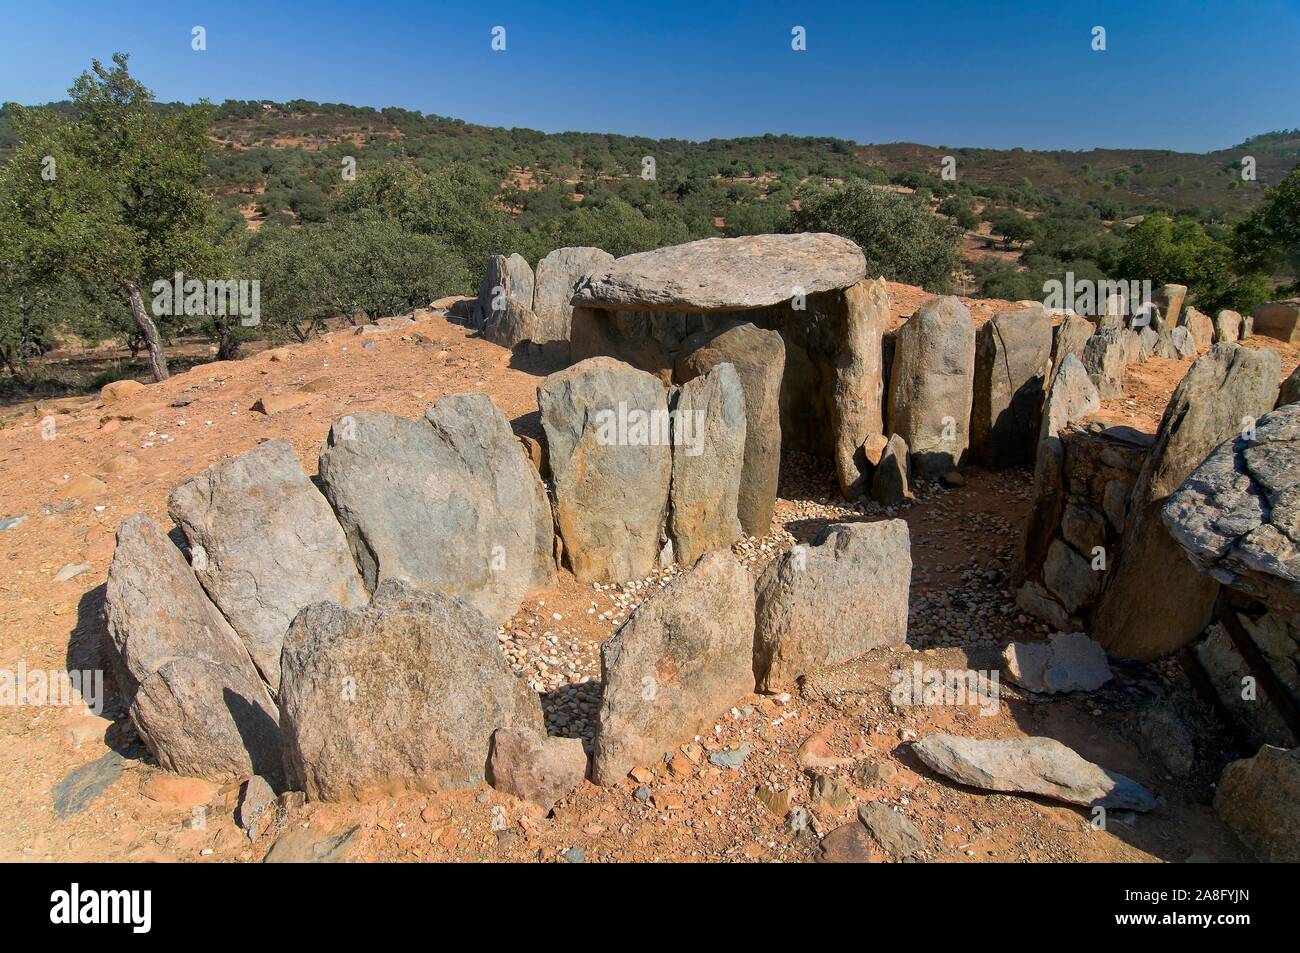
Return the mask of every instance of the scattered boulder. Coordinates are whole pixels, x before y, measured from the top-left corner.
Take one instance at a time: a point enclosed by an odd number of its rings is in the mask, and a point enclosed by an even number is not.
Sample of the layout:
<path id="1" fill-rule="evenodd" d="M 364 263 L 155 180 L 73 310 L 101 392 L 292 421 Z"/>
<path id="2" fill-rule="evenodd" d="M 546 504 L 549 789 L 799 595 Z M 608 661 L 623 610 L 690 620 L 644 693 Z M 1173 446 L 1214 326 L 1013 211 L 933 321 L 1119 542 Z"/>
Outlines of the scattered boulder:
<path id="1" fill-rule="evenodd" d="M 660 762 L 665 752 L 695 735 L 707 733 L 718 715 L 755 686 L 751 658 L 754 635 L 753 588 L 747 573 L 730 552 L 712 552 L 646 599 L 622 628 L 602 645 L 602 697 L 593 754 L 592 780 L 604 786 L 620 782 L 634 766 Z"/>
<path id="2" fill-rule="evenodd" d="M 669 418 L 663 385 L 653 376 L 609 357 L 590 358 L 546 378 L 538 389 L 538 400 L 554 484 L 556 520 L 572 570 L 580 581 L 623 581 L 645 577 L 656 566 L 667 507 L 671 465 Z"/>
<path id="3" fill-rule="evenodd" d="M 1242 316 L 1237 312 L 1229 310 L 1220 310 L 1214 320 L 1213 325 L 1213 343 L 1235 343 L 1240 339 L 1241 335 Z"/>
<path id="4" fill-rule="evenodd" d="M 571 301 L 579 281 L 586 277 L 609 269 L 615 261 L 614 256 L 597 247 L 562 247 L 550 252 L 540 260 L 536 269 L 532 308 L 537 320 L 534 342 L 569 341 L 573 309 Z"/>
<path id="5" fill-rule="evenodd" d="M 1265 303 L 1253 310 L 1249 318 L 1251 332 L 1279 340 L 1292 345 L 1300 345 L 1300 299 L 1290 299 Z"/>
<path id="6" fill-rule="evenodd" d="M 217 792 L 217 786 L 212 782 L 201 778 L 159 773 L 148 778 L 140 786 L 140 794 L 148 799 L 156 802 L 191 807 L 208 804 Z"/>
<path id="7" fill-rule="evenodd" d="M 141 682 L 129 710 L 130 720 L 144 743 L 163 768 L 180 774 L 220 781 L 260 774 L 281 776 L 282 740 L 275 707 L 261 681 L 230 665 L 201 658 L 175 658 L 165 662 Z"/>
<path id="8" fill-rule="evenodd" d="M 883 453 L 873 473 L 872 488 L 872 498 L 886 507 L 898 507 L 912 497 L 909 487 L 910 457 L 907 445 L 901 436 L 895 434 L 890 436 Z"/>
<path id="9" fill-rule="evenodd" d="M 1165 501 L 1217 445 L 1242 428 L 1244 418 L 1261 418 L 1275 404 L 1281 365 L 1276 352 L 1220 343 L 1195 361 L 1171 397 L 1131 494 L 1119 556 L 1111 558 L 1103 591 L 1094 611 L 1091 633 L 1111 655 L 1149 661 L 1176 650 L 1198 635 L 1208 623 L 1219 584 L 1196 570 L 1160 519 Z"/>
<path id="10" fill-rule="evenodd" d="M 742 531 L 738 518 L 738 498 L 742 476 L 746 426 L 744 396 L 740 379 L 732 365 L 725 362 L 704 375 L 687 382 L 680 390 L 675 405 L 668 531 L 677 561 L 692 566 L 706 551 L 729 548 Z"/>
<path id="11" fill-rule="evenodd" d="M 652 310 L 670 312 L 694 312 L 716 310 L 738 310 L 776 305 L 795 296 L 845 288 L 865 278 L 866 264 L 861 248 L 847 238 L 821 233 L 757 235 L 730 239 L 709 238 L 622 257 L 580 286 L 571 301 L 576 306 L 617 310 Z"/>
<path id="12" fill-rule="evenodd" d="M 258 398 L 250 409 L 268 416 L 272 416 L 305 404 L 309 399 L 308 395 L 298 392 L 277 394 L 265 394 Z"/>
<path id="13" fill-rule="evenodd" d="M 224 664 L 255 681 L 258 677 L 248 652 L 233 628 L 210 601 L 178 549 L 150 517 L 137 513 L 121 523 L 107 581 L 106 610 L 109 636 L 115 648 L 119 688 L 129 703 L 140 683 L 173 658 L 190 658 Z"/>
<path id="14" fill-rule="evenodd" d="M 207 593 L 242 639 L 263 677 L 274 691 L 278 689 L 281 645 L 290 622 L 302 607 L 326 599 L 347 606 L 365 603 L 366 593 L 343 532 L 328 502 L 309 480 L 288 441 L 274 439 L 179 483 L 168 499 L 170 517 L 181 526 L 192 550 L 191 565 Z"/>
<path id="15" fill-rule="evenodd" d="M 740 323 L 719 333 L 689 338 L 675 369 L 675 376 L 682 386 L 721 363 L 732 363 L 740 379 L 745 403 L 746 430 L 737 511 L 744 533 L 753 536 L 764 536 L 770 531 L 778 483 L 781 458 L 781 438 L 780 399 L 785 358 L 785 346 L 780 334 L 774 331 L 761 329 L 750 323 Z"/>
<path id="16" fill-rule="evenodd" d="M 486 394 L 462 394 L 443 397 L 418 421 L 387 414 L 357 413 L 337 420 L 320 455 L 319 470 L 325 495 L 333 506 L 369 589 L 388 579 L 400 579 L 414 586 L 461 597 L 498 623 L 514 614 L 525 594 L 549 586 L 554 574 L 552 514 L 541 483 L 503 414 Z"/>
<path id="17" fill-rule="evenodd" d="M 248 831 L 252 830 L 260 818 L 276 800 L 276 794 L 270 781 L 262 775 L 254 775 L 242 787 L 240 801 L 235 814 L 236 822 L 241 829 Z"/>
<path id="18" fill-rule="evenodd" d="M 540 807 L 544 813 L 549 812 L 556 802 L 574 790 L 586 777 L 588 761 L 581 738 L 547 737 L 527 727 L 498 728 L 493 734 L 488 764 L 488 779 L 494 788 Z"/>
<path id="19" fill-rule="evenodd" d="M 497 647 L 496 628 L 481 612 L 459 599 L 437 592 L 420 592 L 397 580 L 384 580 L 368 606 L 348 609 L 327 601 L 306 608 L 295 619 L 285 639 L 280 704 L 285 743 L 285 764 L 292 786 L 314 800 L 338 801 L 471 786 L 484 782 L 491 736 L 498 727 L 521 727 L 543 732 L 540 702 L 511 671 Z"/>
<path id="20" fill-rule="evenodd" d="M 1253 595 L 1270 606 L 1300 613 L 1300 541 L 1295 527 L 1300 526 L 1300 404 L 1287 404 L 1259 418 L 1252 430 L 1227 439 L 1207 456 L 1168 499 L 1162 510 L 1164 525 L 1189 554 L 1193 563 L 1222 583 Z"/>
<path id="21" fill-rule="evenodd" d="M 936 478 L 959 463 L 969 443 L 975 360 L 975 329 L 969 312 L 956 297 L 941 297 L 927 302 L 895 333 L 887 417 L 891 429 L 907 441 L 915 473 L 926 478 Z"/>
<path id="22" fill-rule="evenodd" d="M 144 390 L 146 385 L 138 381 L 130 379 L 113 381 L 103 386 L 100 391 L 100 399 L 103 405 L 110 405 Z"/>
<path id="23" fill-rule="evenodd" d="M 1146 812 L 1156 808 L 1155 798 L 1136 781 L 1087 761 L 1070 748 L 1051 738 L 1035 737 L 979 740 L 934 732 L 914 744 L 912 749 L 929 768 L 957 782 L 985 790 L 1035 794 L 1072 804 Z"/>
<path id="24" fill-rule="evenodd" d="M 1276 863 L 1300 863 L 1300 748 L 1286 749 L 1264 745 L 1254 757 L 1232 762 L 1225 768 L 1214 797 L 1214 809 L 1261 861 Z"/>
<path id="25" fill-rule="evenodd" d="M 890 857 L 898 860 L 916 857 L 924 852 L 924 840 L 910 820 L 896 809 L 880 801 L 871 801 L 859 806 L 857 812 L 858 819 L 879 847 Z"/>
<path id="26" fill-rule="evenodd" d="M 346 861 L 357 842 L 361 826 L 357 825 L 337 833 L 329 834 L 313 829 L 293 827 L 280 836 L 271 847 L 263 859 L 263 863 L 336 863 Z"/>
<path id="27" fill-rule="evenodd" d="M 1050 317 L 1044 308 L 1038 306 L 1015 311 L 1001 311 L 978 329 L 976 345 L 973 408 L 971 414 L 971 455 L 986 467 L 1000 469 L 1023 464 L 1033 459 L 1039 427 L 1045 377 L 1052 348 L 1052 329 Z"/>
<path id="28" fill-rule="evenodd" d="M 1048 694 L 1078 691 L 1093 691 L 1108 681 L 1112 676 L 1104 649 L 1085 633 L 1056 633 L 1046 642 L 1018 642 L 1007 645 L 1002 654 L 1003 669 L 1010 680 L 1029 691 Z"/>
<path id="29" fill-rule="evenodd" d="M 1127 353 L 1124 331 L 1117 328 L 1101 328 L 1090 337 L 1085 346 L 1082 362 L 1087 375 L 1095 386 L 1102 401 L 1123 395 L 1123 378 Z"/>
<path id="30" fill-rule="evenodd" d="M 822 531 L 810 546 L 799 545 L 778 557 L 768 566 L 756 584 L 756 628 L 754 640 L 754 670 L 760 691 L 775 692 L 792 687 L 798 678 L 811 671 L 851 659 L 877 646 L 902 644 L 906 639 L 911 572 L 910 537 L 906 521 L 896 519 L 876 522 L 832 524 Z"/>

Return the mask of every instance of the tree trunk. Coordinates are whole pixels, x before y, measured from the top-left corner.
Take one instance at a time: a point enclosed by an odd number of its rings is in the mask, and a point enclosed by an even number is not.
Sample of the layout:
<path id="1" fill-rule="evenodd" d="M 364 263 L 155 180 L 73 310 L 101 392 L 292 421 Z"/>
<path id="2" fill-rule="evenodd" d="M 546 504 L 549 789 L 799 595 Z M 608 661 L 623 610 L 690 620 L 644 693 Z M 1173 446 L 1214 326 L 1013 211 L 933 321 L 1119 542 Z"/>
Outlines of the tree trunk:
<path id="1" fill-rule="evenodd" d="M 149 361 L 152 373 L 156 382 L 167 379 L 169 374 L 162 340 L 156 325 L 146 310 L 139 287 L 134 281 L 125 280 L 121 283 L 129 296 L 132 315 L 144 338 L 149 352 Z"/>
<path id="2" fill-rule="evenodd" d="M 222 361 L 239 360 L 241 351 L 242 342 L 235 331 L 227 327 L 223 327 L 218 338 L 217 360 Z"/>

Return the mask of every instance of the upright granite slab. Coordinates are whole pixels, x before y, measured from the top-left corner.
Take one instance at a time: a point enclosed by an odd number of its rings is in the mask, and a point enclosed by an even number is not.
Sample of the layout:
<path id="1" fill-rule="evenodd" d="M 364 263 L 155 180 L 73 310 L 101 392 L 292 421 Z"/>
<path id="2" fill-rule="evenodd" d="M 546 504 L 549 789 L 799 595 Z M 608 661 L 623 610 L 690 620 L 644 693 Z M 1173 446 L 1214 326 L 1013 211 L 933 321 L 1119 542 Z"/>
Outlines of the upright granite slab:
<path id="1" fill-rule="evenodd" d="M 1000 312 L 980 328 L 976 336 L 976 356 L 971 431 L 972 455 L 988 468 L 1001 469 L 1026 463 L 1034 459 L 1044 396 L 1044 382 L 1052 346 L 1051 316 L 1040 305 L 1020 310 Z"/>
<path id="2" fill-rule="evenodd" d="M 628 256 L 581 282 L 572 300 L 571 354 L 575 362 L 593 356 L 614 356 L 667 382 L 677 382 L 673 369 L 699 342 L 692 335 L 715 332 L 745 322 L 780 333 L 786 349 L 781 394 L 781 426 L 784 447 L 834 459 L 843 492 L 851 496 L 861 492 L 859 449 L 870 432 L 881 432 L 879 391 L 883 388 L 879 350 L 881 333 L 888 319 L 888 301 L 883 284 L 865 284 L 866 262 L 860 249 L 849 240 L 829 234 L 803 234 L 703 240 Z"/>

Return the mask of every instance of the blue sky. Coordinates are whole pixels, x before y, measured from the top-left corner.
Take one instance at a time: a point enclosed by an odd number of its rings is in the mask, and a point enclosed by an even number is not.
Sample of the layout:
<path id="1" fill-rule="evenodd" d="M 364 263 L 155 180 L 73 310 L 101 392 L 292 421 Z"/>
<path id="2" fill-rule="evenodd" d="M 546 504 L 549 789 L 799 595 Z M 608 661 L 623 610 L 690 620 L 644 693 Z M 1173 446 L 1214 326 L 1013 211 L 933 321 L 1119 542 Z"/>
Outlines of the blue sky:
<path id="1" fill-rule="evenodd" d="M 291 2 L 79 2 L 0 0 L 0 100 L 30 103 L 59 99 L 92 58 L 130 51 L 133 71 L 163 100 L 304 99 L 417 109 L 485 124 L 699 139 L 771 132 L 837 136 L 863 142 L 919 141 L 932 145 L 1045 148 L 1140 147 L 1200 151 L 1228 147 L 1257 132 L 1300 127 L 1300 0 L 1101 2 L 1097 0 L 799 3 L 616 0 L 612 3 Z M 207 50 L 191 50 L 191 29 L 199 24 L 207 31 Z M 506 27 L 506 51 L 490 50 L 492 27 Z M 807 30 L 807 51 L 791 50 L 791 28 Z M 1091 50 L 1092 28 L 1106 27 L 1107 50 Z"/>

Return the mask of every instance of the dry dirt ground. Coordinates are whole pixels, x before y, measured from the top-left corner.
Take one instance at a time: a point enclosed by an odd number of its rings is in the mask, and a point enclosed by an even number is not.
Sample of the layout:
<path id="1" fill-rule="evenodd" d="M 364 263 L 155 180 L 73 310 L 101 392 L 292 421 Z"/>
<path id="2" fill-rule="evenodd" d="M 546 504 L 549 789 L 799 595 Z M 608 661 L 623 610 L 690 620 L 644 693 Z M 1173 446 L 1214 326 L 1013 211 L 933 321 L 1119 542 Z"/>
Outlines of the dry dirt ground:
<path id="1" fill-rule="evenodd" d="M 1029 501 L 1029 471 L 990 474 L 971 469 L 960 487 L 923 486 L 900 514 L 911 526 L 914 564 L 910 644 L 818 675 L 793 699 L 747 696 L 668 765 L 648 765 L 645 778 L 602 790 L 586 782 L 545 818 L 489 788 L 344 805 L 305 804 L 286 795 L 247 836 L 232 818 L 238 789 L 181 784 L 152 764 L 112 699 L 102 720 L 77 707 L 5 706 L 0 712 L 0 860 L 91 860 L 260 861 L 277 837 L 291 833 L 301 844 L 343 832 L 340 856 L 369 860 L 806 860 L 818 857 L 818 835 L 852 819 L 854 804 L 812 803 L 811 776 L 815 770 L 842 781 L 852 802 L 882 800 L 904 812 L 923 834 L 928 861 L 1241 860 L 1248 856 L 1208 807 L 1214 779 L 1232 751 L 1225 731 L 1176 665 L 1118 667 L 1116 679 L 1094 695 L 1039 701 L 1004 684 L 996 712 L 969 706 L 899 706 L 889 699 L 892 671 L 925 668 L 992 670 L 1002 644 L 1046 632 L 1016 610 L 1004 580 Z M 25 517 L 0 534 L 0 670 L 97 668 L 103 631 L 103 594 L 117 524 L 140 510 L 166 524 L 166 496 L 181 478 L 273 437 L 290 440 L 310 474 L 330 423 L 353 410 L 384 411 L 415 417 L 446 393 L 487 391 L 522 435 L 538 432 L 535 390 L 544 372 L 434 315 L 407 329 L 364 337 L 345 332 L 239 361 L 203 364 L 108 407 L 91 397 L 23 406 L 0 432 L 0 517 Z M 1100 831 L 1089 812 L 1036 798 L 990 794 L 950 784 L 919 765 L 906 742 L 936 729 L 981 737 L 1047 734 L 1150 787 L 1162 802 L 1149 816 L 1114 815 Z M 599 590 L 562 573 L 556 589 L 531 597 L 501 633 L 502 649 L 542 695 L 552 734 L 588 736 L 599 693 L 599 644 L 662 579 Z M 735 552 L 754 572 L 792 541 L 810 539 L 827 521 L 887 516 L 874 503 L 842 504 L 825 463 L 792 455 L 785 460 L 777 515 L 768 538 L 738 542 Z M 1144 707 L 1170 695 L 1202 724 L 1195 769 L 1186 777 L 1170 777 L 1142 747 L 1137 728 Z M 1155 360 L 1130 372 L 1130 395 L 1107 404 L 1102 415 L 1151 430 L 1186 364 Z M 785 790 L 810 812 L 810 826 L 794 833 L 755 796 L 760 785 Z M 754 748 L 739 770 L 710 766 L 708 754 L 744 741 Z M 927 296 L 920 290 L 893 285 L 895 316 L 901 321 Z M 250 409 L 262 395 L 288 395 L 301 403 L 269 416 Z M 978 320 L 986 320 L 1001 303 L 970 302 Z M 57 582 L 61 568 L 85 563 L 88 570 Z M 1285 352 L 1285 372 L 1300 356 Z"/>

